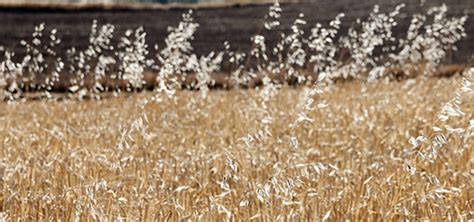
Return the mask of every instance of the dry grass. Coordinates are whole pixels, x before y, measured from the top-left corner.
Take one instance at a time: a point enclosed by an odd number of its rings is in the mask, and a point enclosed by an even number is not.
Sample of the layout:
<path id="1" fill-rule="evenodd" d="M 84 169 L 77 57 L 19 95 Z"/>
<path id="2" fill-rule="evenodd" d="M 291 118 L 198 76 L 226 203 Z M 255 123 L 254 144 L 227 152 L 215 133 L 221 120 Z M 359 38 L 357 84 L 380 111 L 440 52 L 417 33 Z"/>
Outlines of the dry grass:
<path id="1" fill-rule="evenodd" d="M 304 88 L 282 88 L 267 102 L 265 110 L 258 90 L 214 91 L 206 98 L 201 98 L 199 92 L 181 91 L 173 98 L 163 97 L 162 103 L 149 102 L 150 93 L 146 93 L 98 101 L 40 101 L 0 103 L 0 116 L 1 166 L 4 170 L 0 212 L 13 221 L 61 220 L 66 221 L 116 220 L 175 221 L 184 219 L 204 221 L 283 221 L 402 220 L 464 220 L 473 219 L 474 190 L 473 151 L 472 128 L 461 135 L 448 135 L 448 143 L 439 152 L 433 163 L 421 160 L 412 150 L 408 140 L 423 133 L 430 137 L 441 106 L 451 99 L 460 81 L 459 76 L 447 79 L 418 79 L 399 82 L 369 84 L 354 82 L 337 84 L 326 88 L 317 100 L 327 102 L 327 107 L 314 110 L 307 115 L 315 121 L 291 128 L 304 101 Z M 474 112 L 473 96 L 463 97 L 462 109 L 466 115 L 451 122 L 449 125 L 467 128 Z M 249 134 L 254 134 L 267 126 L 271 135 L 247 144 L 243 138 Z M 269 115 L 273 121 L 269 124 L 259 121 Z M 124 129 L 131 129 L 125 138 L 121 138 Z M 410 173 L 406 164 L 417 170 Z"/>

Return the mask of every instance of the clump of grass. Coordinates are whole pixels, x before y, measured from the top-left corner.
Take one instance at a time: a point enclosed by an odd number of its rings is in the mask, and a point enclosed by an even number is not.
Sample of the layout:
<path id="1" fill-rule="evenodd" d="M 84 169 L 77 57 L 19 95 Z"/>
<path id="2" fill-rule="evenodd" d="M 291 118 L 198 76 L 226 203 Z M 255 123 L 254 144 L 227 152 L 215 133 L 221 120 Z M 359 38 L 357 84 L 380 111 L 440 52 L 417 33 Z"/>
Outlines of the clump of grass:
<path id="1" fill-rule="evenodd" d="M 120 36 L 119 41 L 114 41 L 114 26 L 110 24 L 99 25 L 96 20 L 92 24 L 88 47 L 82 51 L 70 48 L 63 59 L 55 49 L 61 42 L 59 33 L 52 29 L 48 39 L 44 33 L 48 28 L 42 23 L 35 27 L 31 40 L 20 40 L 21 45 L 25 47 L 25 57 L 17 58 L 6 49 L 1 49 L 6 54 L 0 64 L 0 88 L 3 98 L 9 100 L 21 98 L 24 92 L 41 91 L 46 98 L 51 98 L 51 92 L 60 89 L 80 98 L 89 97 L 100 98 L 100 91 L 140 91 L 145 88 L 162 88 L 162 82 L 175 82 L 175 88 L 201 89 L 204 97 L 210 87 L 217 85 L 224 87 L 254 87 L 263 84 L 263 79 L 268 78 L 281 84 L 304 84 L 313 82 L 321 76 L 330 76 L 327 81 L 354 79 L 368 80 L 413 78 L 417 75 L 433 75 L 449 52 L 457 50 L 455 44 L 466 36 L 464 25 L 468 16 L 454 17 L 448 15 L 448 7 L 444 5 L 427 9 L 426 14 L 414 14 L 405 38 L 395 38 L 393 33 L 405 5 L 401 3 L 391 11 L 385 12 L 376 4 L 365 20 L 358 19 L 354 25 L 347 30 L 341 30 L 344 14 L 340 14 L 326 27 L 319 23 L 309 25 L 301 12 L 287 31 L 280 23 L 283 10 L 277 2 L 270 6 L 261 29 L 267 33 L 260 31 L 250 38 L 251 50 L 247 52 L 231 49 L 231 43 L 225 42 L 223 50 L 201 55 L 194 53 L 192 42 L 199 25 L 190 10 L 182 15 L 182 20 L 174 27 L 169 27 L 164 47 L 160 51 L 158 45 L 154 44 L 157 54 L 149 55 L 145 29 L 140 27 L 135 30 L 129 30 Z M 281 39 L 272 45 L 266 41 L 266 35 L 277 35 Z M 309 27 L 313 27 L 309 33 L 305 32 Z"/>

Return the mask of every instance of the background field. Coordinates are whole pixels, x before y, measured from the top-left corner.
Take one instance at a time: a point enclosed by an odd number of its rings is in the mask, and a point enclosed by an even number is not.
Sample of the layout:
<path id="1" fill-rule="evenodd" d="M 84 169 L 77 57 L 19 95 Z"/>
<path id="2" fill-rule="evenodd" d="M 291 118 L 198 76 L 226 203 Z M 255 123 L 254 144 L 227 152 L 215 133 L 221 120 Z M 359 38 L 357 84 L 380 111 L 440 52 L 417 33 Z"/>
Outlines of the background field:
<path id="1" fill-rule="evenodd" d="M 147 39 L 151 55 L 154 54 L 153 44 L 158 44 L 162 49 L 168 26 L 175 26 L 181 18 L 181 14 L 189 9 L 179 7 L 166 10 L 162 9 L 148 10 L 132 10 L 125 8 L 113 10 L 105 10 L 100 7 L 68 10 L 63 7 L 53 8 L 33 8 L 27 9 L 6 7 L 8 8 L 0 8 L 0 18 L 2 25 L 0 32 L 0 45 L 4 45 L 8 49 L 15 51 L 17 55 L 23 55 L 23 51 L 19 43 L 23 39 L 29 39 L 36 25 L 44 21 L 47 28 L 58 28 L 58 36 L 63 40 L 57 51 L 64 53 L 73 46 L 84 50 L 87 46 L 92 20 L 97 19 L 99 23 L 110 23 L 116 26 L 116 35 L 122 35 L 126 29 L 135 28 L 142 26 L 148 34 Z M 474 44 L 474 2 L 469 0 L 433 0 L 427 1 L 420 7 L 420 1 L 384 0 L 372 0 L 368 1 L 348 0 L 337 1 L 329 0 L 319 0 L 299 3 L 282 3 L 283 12 L 281 20 L 282 26 L 286 32 L 290 29 L 291 24 L 297 17 L 299 13 L 304 13 L 307 21 L 307 32 L 317 21 L 325 25 L 339 13 L 344 12 L 347 16 L 343 18 L 341 33 L 345 35 L 347 28 L 354 24 L 356 19 L 366 17 L 375 4 L 379 4 L 382 10 L 389 11 L 394 9 L 397 4 L 404 3 L 408 4 L 402 11 L 400 22 L 394 29 L 395 37 L 404 37 L 412 15 L 416 13 L 422 13 L 432 6 L 438 6 L 445 2 L 448 7 L 448 15 L 455 16 L 470 15 L 465 26 L 468 37 L 463 39 L 457 44 L 459 51 L 449 56 L 445 62 L 464 62 L 470 58 L 473 52 Z M 212 51 L 220 51 L 224 49 L 223 42 L 228 41 L 234 50 L 239 49 L 244 52 L 248 52 L 251 46 L 250 37 L 256 33 L 263 32 L 262 25 L 264 16 L 268 11 L 269 4 L 254 5 L 219 7 L 207 7 L 199 8 L 194 14 L 195 19 L 200 25 L 193 42 L 196 54 L 200 55 L 207 54 Z M 278 34 L 266 35 L 267 45 L 274 45 L 279 38 Z"/>

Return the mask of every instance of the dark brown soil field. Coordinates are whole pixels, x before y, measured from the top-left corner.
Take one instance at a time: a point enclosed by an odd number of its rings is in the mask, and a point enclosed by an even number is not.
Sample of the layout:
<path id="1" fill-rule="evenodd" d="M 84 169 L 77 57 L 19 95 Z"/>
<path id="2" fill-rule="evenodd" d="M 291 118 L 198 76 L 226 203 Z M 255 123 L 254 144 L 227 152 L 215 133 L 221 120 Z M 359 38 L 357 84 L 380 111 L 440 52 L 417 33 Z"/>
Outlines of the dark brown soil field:
<path id="1" fill-rule="evenodd" d="M 147 39 L 151 51 L 156 43 L 162 47 L 167 33 L 167 27 L 176 25 L 179 21 L 181 13 L 185 12 L 187 8 L 179 7 L 167 9 L 138 9 L 117 8 L 113 9 L 95 8 L 69 9 L 62 7 L 49 8 L 19 7 L 1 7 L 0 12 L 0 46 L 3 45 L 5 49 L 14 50 L 17 55 L 21 55 L 23 50 L 19 43 L 23 39 L 30 39 L 34 26 L 42 22 L 46 24 L 47 31 L 52 28 L 58 29 L 58 36 L 63 40 L 58 52 L 63 52 L 72 47 L 82 49 L 87 46 L 91 23 L 95 18 L 100 23 L 111 23 L 116 26 L 115 39 L 124 33 L 126 29 L 142 26 L 148 34 Z M 428 0 L 422 7 L 419 1 L 379 0 L 342 0 L 338 1 L 330 0 L 318 0 L 318 1 L 282 4 L 283 11 L 282 20 L 283 27 L 289 31 L 291 24 L 300 12 L 304 13 L 309 29 L 317 22 L 325 23 L 331 20 L 337 13 L 344 12 L 346 16 L 343 21 L 344 30 L 355 23 L 356 18 L 363 18 L 369 14 L 375 4 L 379 4 L 383 11 L 391 11 L 399 2 L 408 4 L 402 11 L 396 31 L 396 36 L 404 36 L 411 17 L 415 13 L 426 13 L 427 8 L 446 3 L 449 9 L 449 15 L 461 16 L 465 14 L 470 14 L 465 26 L 469 37 L 459 42 L 459 52 L 454 53 L 446 62 L 465 62 L 471 57 L 474 51 L 474 0 Z M 193 44 L 197 54 L 205 54 L 214 50 L 223 50 L 223 41 L 228 41 L 234 49 L 247 50 L 250 46 L 250 37 L 254 34 L 261 32 L 263 19 L 268 10 L 268 5 L 240 5 L 223 7 L 202 7 L 195 10 L 194 18 L 200 25 L 195 37 Z M 267 41 L 274 42 L 280 37 L 274 33 L 266 35 Z"/>

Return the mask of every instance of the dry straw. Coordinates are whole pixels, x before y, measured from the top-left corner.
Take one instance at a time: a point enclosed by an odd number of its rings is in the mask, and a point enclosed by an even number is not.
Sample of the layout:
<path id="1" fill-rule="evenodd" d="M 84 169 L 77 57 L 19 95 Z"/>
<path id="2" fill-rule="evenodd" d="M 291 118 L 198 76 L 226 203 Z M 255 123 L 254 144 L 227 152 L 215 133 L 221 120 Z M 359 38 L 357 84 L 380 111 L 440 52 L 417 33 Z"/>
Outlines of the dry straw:
<path id="1" fill-rule="evenodd" d="M 114 30 L 113 25 L 92 23 L 89 47 L 84 51 L 70 50 L 68 66 L 52 49 L 59 41 L 54 30 L 45 41 L 44 25 L 37 26 L 31 42 L 23 42 L 28 54 L 19 63 L 8 50 L 0 66 L 0 86 L 7 102 L 0 103 L 0 221 L 235 221 L 381 221 L 416 220 L 465 221 L 472 220 L 474 108 L 471 82 L 474 76 L 474 68 L 464 70 L 462 75 L 449 78 L 432 78 L 429 73 L 440 64 L 442 58 L 465 34 L 462 26 L 466 18 L 448 18 L 445 5 L 429 10 L 426 16 L 433 16 L 433 22 L 422 15 L 414 15 L 406 40 L 399 40 L 399 47 L 386 49 L 386 43 L 395 41 L 391 32 L 402 5 L 389 12 L 382 12 L 376 6 L 367 19 L 351 29 L 346 37 L 338 38 L 343 15 L 339 15 L 326 27 L 317 23 L 309 34 L 304 32 L 304 15 L 300 15 L 293 24 L 289 33 L 280 33 L 281 41 L 275 46 L 266 45 L 264 34 L 258 33 L 252 39 L 251 53 L 232 51 L 229 43 L 225 43 L 225 50 L 200 57 L 194 53 L 191 42 L 198 25 L 192 18 L 192 12 L 185 13 L 177 27 L 170 28 L 165 47 L 153 58 L 149 58 L 144 28 L 126 31 L 118 47 L 111 46 Z M 67 89 L 71 98 L 93 97 L 97 100 L 78 101 L 73 99 L 24 101 L 29 91 L 38 90 L 48 98 L 65 70 L 72 76 Z M 234 88 L 258 86 L 247 90 L 209 91 L 216 81 L 212 76 L 228 62 L 229 80 Z M 277 29 L 282 10 L 277 2 L 270 8 L 263 27 L 270 31 Z M 154 70 L 154 91 L 124 94 L 118 83 L 123 81 L 129 91 L 140 91 L 145 85 L 146 69 Z M 107 90 L 113 91 L 116 97 L 100 100 Z M 345 60 L 336 59 L 341 50 L 346 52 Z M 412 78 L 402 81 L 388 81 L 401 76 Z M 291 87 L 284 83 L 307 84 L 300 87 Z M 197 77 L 189 84 L 185 84 L 193 74 Z M 185 86 L 199 91 L 181 90 Z M 373 53 L 383 48 L 383 55 Z M 55 59 L 44 60 L 46 54 Z M 45 75 L 44 82 L 37 79 Z"/>

